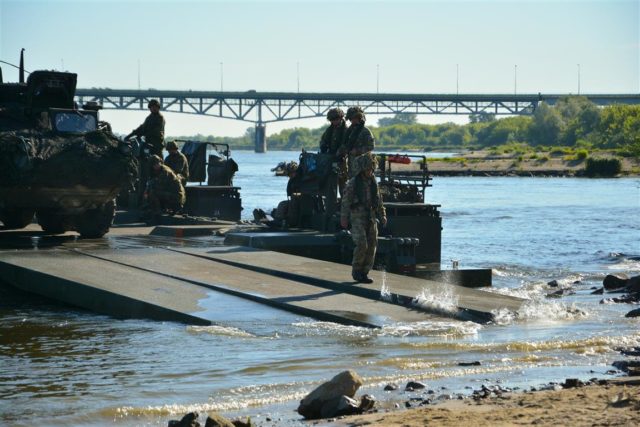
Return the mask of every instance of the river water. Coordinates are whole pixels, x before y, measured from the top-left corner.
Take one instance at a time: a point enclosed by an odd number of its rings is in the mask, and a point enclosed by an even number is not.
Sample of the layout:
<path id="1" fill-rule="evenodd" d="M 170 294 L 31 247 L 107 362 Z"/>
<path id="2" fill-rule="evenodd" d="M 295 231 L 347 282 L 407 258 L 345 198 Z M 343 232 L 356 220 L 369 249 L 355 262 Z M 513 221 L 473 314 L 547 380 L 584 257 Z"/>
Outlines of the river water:
<path id="1" fill-rule="evenodd" d="M 440 204 L 443 220 L 442 263 L 459 260 L 460 268 L 492 267 L 494 291 L 532 299 L 517 317 L 499 314 L 497 324 L 481 325 L 458 321 L 396 325 L 374 330 L 323 323 L 246 302 L 234 302 L 238 316 L 230 315 L 228 321 L 213 327 L 197 327 L 138 320 L 118 320 L 58 305 L 0 287 L 0 425 L 166 425 L 169 419 L 179 419 L 185 412 L 217 410 L 229 416 L 248 415 L 260 425 L 302 425 L 295 411 L 299 399 L 316 386 L 345 369 L 354 369 L 366 382 L 359 392 L 372 394 L 388 406 L 415 394 L 381 391 L 385 384 L 413 379 L 425 382 L 436 396 L 465 392 L 489 383 L 525 388 L 571 377 L 583 379 L 606 376 L 612 362 L 620 358 L 615 347 L 640 345 L 639 319 L 627 319 L 623 315 L 635 307 L 623 304 L 599 304 L 605 295 L 590 295 L 608 273 L 640 274 L 640 180 L 636 178 L 602 179 L 491 177 L 435 177 L 426 197 L 428 203 Z M 241 165 L 234 184 L 242 187 L 243 217 L 251 219 L 253 208 L 272 209 L 285 193 L 286 179 L 274 177 L 270 169 L 281 161 L 296 160 L 297 152 L 236 152 L 233 157 Z M 546 298 L 550 279 L 576 292 L 561 298 Z M 481 366 L 461 367 L 458 362 L 481 361 Z"/>

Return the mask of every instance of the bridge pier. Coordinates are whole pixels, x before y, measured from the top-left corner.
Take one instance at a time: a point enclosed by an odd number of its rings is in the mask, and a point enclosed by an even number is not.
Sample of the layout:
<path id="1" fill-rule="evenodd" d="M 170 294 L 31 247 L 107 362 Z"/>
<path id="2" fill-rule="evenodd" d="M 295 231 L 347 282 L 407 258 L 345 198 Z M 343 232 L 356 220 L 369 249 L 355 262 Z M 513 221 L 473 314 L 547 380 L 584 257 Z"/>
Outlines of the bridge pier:
<path id="1" fill-rule="evenodd" d="M 255 130 L 255 153 L 266 153 L 267 151 L 266 124 L 258 122 L 260 123 L 256 123 Z"/>

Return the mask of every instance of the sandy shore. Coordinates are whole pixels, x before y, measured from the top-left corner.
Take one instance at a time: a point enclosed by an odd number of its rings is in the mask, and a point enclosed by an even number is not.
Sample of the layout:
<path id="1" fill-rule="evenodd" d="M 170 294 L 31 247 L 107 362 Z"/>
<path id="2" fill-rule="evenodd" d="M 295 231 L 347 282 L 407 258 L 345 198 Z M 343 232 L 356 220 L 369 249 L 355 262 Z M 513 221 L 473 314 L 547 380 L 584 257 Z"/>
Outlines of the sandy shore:
<path id="1" fill-rule="evenodd" d="M 557 390 L 511 393 L 477 399 L 452 400 L 439 404 L 392 412 L 381 412 L 345 418 L 330 424 L 337 427 L 353 427 L 360 426 L 377 427 L 405 427 L 430 425 L 445 426 L 501 426 L 530 424 L 541 425 L 602 426 L 606 425 L 627 426 L 640 426 L 640 378 L 626 377 L 608 381 L 604 384 Z"/>
<path id="2" fill-rule="evenodd" d="M 554 155 L 543 157 L 533 158 L 529 155 L 520 156 L 516 154 L 492 155 L 484 150 L 474 152 L 462 153 L 456 157 L 460 161 L 446 161 L 435 159 L 428 159 L 429 172 L 437 176 L 563 176 L 571 176 L 580 175 L 585 166 L 585 160 L 572 160 L 563 155 Z M 634 158 L 620 158 L 622 165 L 621 176 L 638 176 L 640 172 L 640 159 Z M 429 157 L 428 153 L 424 154 Z"/>

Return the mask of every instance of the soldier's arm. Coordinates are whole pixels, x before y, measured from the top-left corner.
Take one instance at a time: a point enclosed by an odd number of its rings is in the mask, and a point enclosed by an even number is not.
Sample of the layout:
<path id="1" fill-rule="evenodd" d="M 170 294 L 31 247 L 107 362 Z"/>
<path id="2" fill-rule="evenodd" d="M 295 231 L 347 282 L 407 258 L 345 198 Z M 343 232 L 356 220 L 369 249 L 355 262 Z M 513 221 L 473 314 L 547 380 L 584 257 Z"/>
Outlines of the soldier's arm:
<path id="1" fill-rule="evenodd" d="M 375 145 L 375 141 L 372 133 L 368 128 L 364 127 L 359 137 L 359 145 L 364 149 L 363 153 L 373 151 Z"/>
<path id="2" fill-rule="evenodd" d="M 341 210 L 340 214 L 341 218 L 341 222 L 343 225 L 345 221 L 348 223 L 350 215 L 351 206 L 353 202 L 354 188 L 355 179 L 350 179 L 347 183 L 345 187 L 344 193 L 341 200 Z"/>
<path id="3" fill-rule="evenodd" d="M 321 137 L 320 144 L 320 151 L 321 153 L 325 153 L 329 151 L 330 143 L 330 141 L 328 141 L 328 136 L 329 128 L 327 128 L 323 133 Z"/>
<path id="4" fill-rule="evenodd" d="M 379 218 L 383 225 L 385 225 L 387 221 L 386 210 L 382 202 L 383 201 L 380 201 L 377 214 Z"/>
<path id="5" fill-rule="evenodd" d="M 168 168 L 167 173 L 167 177 L 168 185 L 167 185 L 171 190 L 174 193 L 178 193 L 182 191 L 182 184 L 177 174 L 173 172 L 170 168 Z"/>
<path id="6" fill-rule="evenodd" d="M 183 170 L 183 175 L 186 180 L 190 179 L 189 178 L 189 167 L 187 158 L 183 154 L 183 161 L 184 165 Z"/>
<path id="7" fill-rule="evenodd" d="M 387 220 L 386 214 L 386 210 L 384 206 L 383 200 L 378 186 L 376 190 L 377 191 L 378 199 L 378 205 L 376 211 L 378 219 L 379 218 L 383 225 L 386 224 Z"/>
<path id="8" fill-rule="evenodd" d="M 131 132 L 128 136 L 132 136 L 134 135 L 140 137 L 144 135 L 145 134 L 145 130 L 148 118 L 143 122 L 143 123 Z"/>

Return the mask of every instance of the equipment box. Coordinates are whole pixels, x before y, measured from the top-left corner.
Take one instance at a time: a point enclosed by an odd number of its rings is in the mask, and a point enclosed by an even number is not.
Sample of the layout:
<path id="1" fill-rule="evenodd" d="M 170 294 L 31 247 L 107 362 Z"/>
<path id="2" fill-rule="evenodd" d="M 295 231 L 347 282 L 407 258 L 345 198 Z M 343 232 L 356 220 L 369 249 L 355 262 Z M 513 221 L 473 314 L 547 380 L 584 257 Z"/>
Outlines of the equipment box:
<path id="1" fill-rule="evenodd" d="M 442 225 L 439 209 L 439 205 L 434 205 L 419 203 L 385 203 L 388 221 L 387 230 L 393 237 L 413 237 L 420 240 L 415 252 L 416 263 L 420 264 L 427 263 L 440 263 L 441 259 L 441 235 Z"/>
<path id="2" fill-rule="evenodd" d="M 221 186 L 188 186 L 185 188 L 186 192 L 186 203 L 184 208 L 187 214 L 194 216 L 214 217 L 218 219 L 233 221 L 239 221 L 241 217 L 241 199 L 239 191 L 241 187 Z"/>

